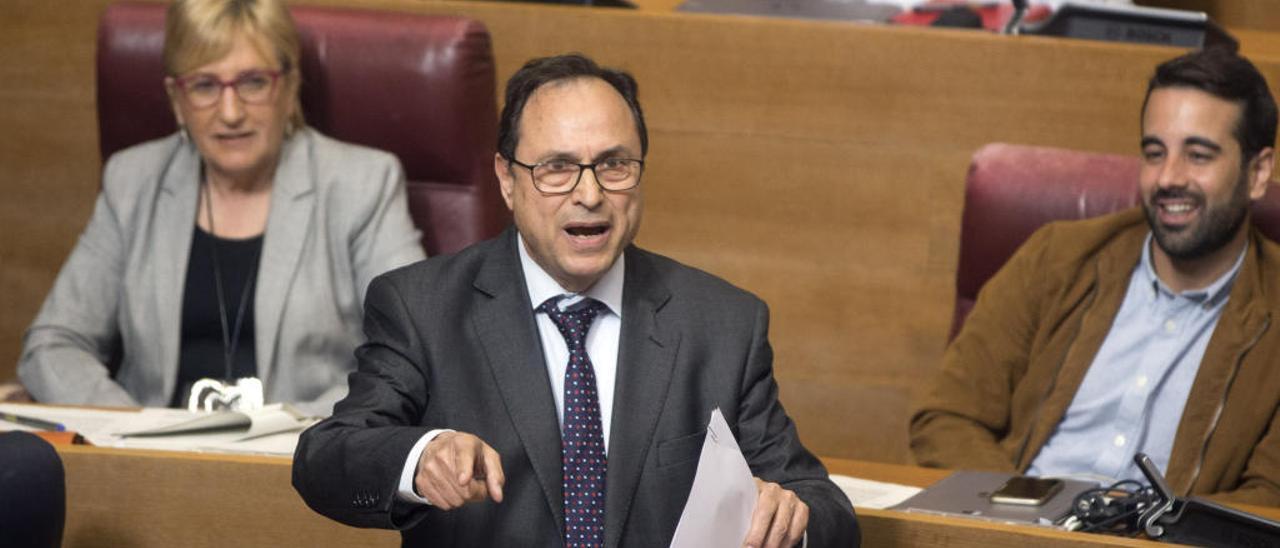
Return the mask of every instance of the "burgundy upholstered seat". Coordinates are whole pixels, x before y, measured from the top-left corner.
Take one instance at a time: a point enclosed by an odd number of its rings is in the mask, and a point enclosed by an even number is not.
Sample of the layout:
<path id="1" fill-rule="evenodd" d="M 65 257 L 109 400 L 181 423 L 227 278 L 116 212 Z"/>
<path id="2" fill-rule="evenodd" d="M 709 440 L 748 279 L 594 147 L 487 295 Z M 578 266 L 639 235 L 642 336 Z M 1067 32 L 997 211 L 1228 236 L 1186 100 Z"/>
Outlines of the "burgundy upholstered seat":
<path id="1" fill-rule="evenodd" d="M 465 18 L 303 6 L 290 8 L 301 35 L 301 99 L 307 123 L 329 136 L 393 152 L 405 167 L 411 213 L 429 254 L 452 252 L 502 231 L 509 218 L 499 193 L 493 167 L 497 122 L 494 62 L 488 32 L 481 23 Z M 97 83 L 100 147 L 104 159 L 120 149 L 172 133 L 176 127 L 163 84 L 162 58 L 165 4 L 123 2 L 108 6 L 100 22 L 97 58 Z"/>
<path id="2" fill-rule="evenodd" d="M 1088 218 L 1139 205 L 1137 186 L 1140 162 L 1136 154 L 1126 156 L 1083 152 L 1064 149 L 995 143 L 984 146 L 974 154 L 968 173 L 961 230 L 960 254 L 956 278 L 956 297 L 950 339 L 958 333 L 975 302 L 979 291 L 1034 231 L 1050 221 Z M 1272 188 L 1265 198 L 1253 205 L 1253 222 L 1272 240 L 1280 239 L 1280 189 Z"/>

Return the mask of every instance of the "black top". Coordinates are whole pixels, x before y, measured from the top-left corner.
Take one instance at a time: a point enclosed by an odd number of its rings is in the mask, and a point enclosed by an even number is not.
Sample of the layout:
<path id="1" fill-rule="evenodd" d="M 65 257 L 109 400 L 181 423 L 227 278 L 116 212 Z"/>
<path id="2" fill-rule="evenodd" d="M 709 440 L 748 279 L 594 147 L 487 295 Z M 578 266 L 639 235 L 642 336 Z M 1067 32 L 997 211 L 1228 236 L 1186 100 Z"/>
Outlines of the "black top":
<path id="1" fill-rule="evenodd" d="M 197 226 L 194 230 L 183 297 L 179 365 L 176 387 L 170 406 L 185 407 L 192 384 L 203 377 L 226 380 L 256 376 L 254 304 L 256 284 L 245 294 L 245 285 L 256 278 L 263 236 L 240 240 L 225 239 L 212 236 Z M 217 300 L 217 291 L 214 273 L 214 258 L 215 246 L 221 273 L 228 337 L 234 337 L 236 318 L 242 296 L 246 300 L 230 378 L 226 374 L 223 332 Z"/>

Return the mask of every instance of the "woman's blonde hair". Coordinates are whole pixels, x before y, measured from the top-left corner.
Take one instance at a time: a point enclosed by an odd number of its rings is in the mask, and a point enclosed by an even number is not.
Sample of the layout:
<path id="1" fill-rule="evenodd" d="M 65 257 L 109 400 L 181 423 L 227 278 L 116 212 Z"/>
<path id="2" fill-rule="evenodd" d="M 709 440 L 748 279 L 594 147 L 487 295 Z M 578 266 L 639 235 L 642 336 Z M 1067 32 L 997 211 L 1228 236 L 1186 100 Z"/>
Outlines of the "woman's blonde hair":
<path id="1" fill-rule="evenodd" d="M 293 114 L 289 121 L 290 128 L 295 130 L 303 126 L 304 120 L 298 94 L 301 77 L 299 73 L 300 41 L 294 22 L 281 0 L 177 0 L 167 9 L 163 58 L 165 71 L 169 76 L 177 77 L 198 67 L 216 61 L 229 53 L 237 36 L 244 33 L 265 58 L 276 57 L 285 76 L 285 92 L 292 94 Z M 265 47 L 272 51 L 260 51 Z"/>

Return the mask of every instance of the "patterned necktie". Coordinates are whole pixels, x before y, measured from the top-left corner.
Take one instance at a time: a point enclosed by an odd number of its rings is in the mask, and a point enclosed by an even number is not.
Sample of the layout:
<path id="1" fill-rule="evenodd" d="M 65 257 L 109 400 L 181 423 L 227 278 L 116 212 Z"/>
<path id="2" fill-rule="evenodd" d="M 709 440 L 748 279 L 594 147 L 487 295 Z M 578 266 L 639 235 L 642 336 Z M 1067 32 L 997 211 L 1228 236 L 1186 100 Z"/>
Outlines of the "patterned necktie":
<path id="1" fill-rule="evenodd" d="M 547 313 L 566 341 L 569 357 L 564 379 L 562 451 L 564 512 L 564 539 L 567 547 L 603 546 L 606 459 L 599 402 L 594 371 L 585 346 L 587 333 L 595 317 L 605 307 L 598 301 L 587 298 L 562 312 L 558 304 L 562 297 L 553 297 L 542 304 L 538 310 Z"/>

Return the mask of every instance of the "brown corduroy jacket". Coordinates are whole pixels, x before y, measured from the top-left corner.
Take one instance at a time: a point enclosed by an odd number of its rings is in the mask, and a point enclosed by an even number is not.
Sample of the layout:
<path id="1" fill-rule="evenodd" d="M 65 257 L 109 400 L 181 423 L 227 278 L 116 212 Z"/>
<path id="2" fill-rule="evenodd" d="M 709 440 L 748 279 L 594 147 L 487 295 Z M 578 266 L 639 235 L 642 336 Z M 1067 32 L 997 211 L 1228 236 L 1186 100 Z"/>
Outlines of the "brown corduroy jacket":
<path id="1" fill-rule="evenodd" d="M 1024 472 L 1061 421 L 1103 341 L 1122 302 L 1148 230 L 1142 211 L 1134 209 L 1089 220 L 1053 223 L 1038 230 L 982 289 L 974 310 L 947 351 L 940 374 L 910 423 L 911 446 L 919 465 Z M 1280 247 L 1251 229 L 1246 257 L 1202 360 L 1182 417 L 1155 417 L 1151 420 L 1179 420 L 1166 475 L 1170 486 L 1179 495 L 1212 495 L 1216 499 L 1280 507 L 1280 328 L 1274 325 L 1280 305 Z"/>

